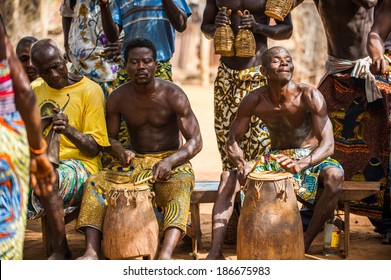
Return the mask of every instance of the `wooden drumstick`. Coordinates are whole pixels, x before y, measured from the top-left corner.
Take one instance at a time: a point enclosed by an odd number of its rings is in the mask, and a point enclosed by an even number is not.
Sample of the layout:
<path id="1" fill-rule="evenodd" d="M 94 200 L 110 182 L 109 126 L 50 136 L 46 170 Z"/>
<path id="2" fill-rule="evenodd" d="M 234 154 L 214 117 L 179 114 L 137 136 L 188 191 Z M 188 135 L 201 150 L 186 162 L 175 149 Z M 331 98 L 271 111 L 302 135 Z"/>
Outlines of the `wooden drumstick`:
<path id="1" fill-rule="evenodd" d="M 133 183 L 134 186 L 138 185 L 149 180 L 153 178 L 153 175 L 150 176 L 145 178 Z"/>
<path id="2" fill-rule="evenodd" d="M 255 170 L 256 166 L 260 163 L 265 163 L 264 156 L 260 156 L 256 162 L 248 173 L 247 176 Z M 240 186 L 240 189 L 243 190 L 244 188 L 244 186 Z M 248 179 L 247 177 L 246 184 L 247 184 Z"/>
<path id="3" fill-rule="evenodd" d="M 258 160 L 256 162 L 252 168 L 249 172 L 248 174 L 252 173 L 255 169 L 258 164 L 263 163 L 264 165 L 265 161 L 263 154 L 262 156 L 260 156 Z"/>

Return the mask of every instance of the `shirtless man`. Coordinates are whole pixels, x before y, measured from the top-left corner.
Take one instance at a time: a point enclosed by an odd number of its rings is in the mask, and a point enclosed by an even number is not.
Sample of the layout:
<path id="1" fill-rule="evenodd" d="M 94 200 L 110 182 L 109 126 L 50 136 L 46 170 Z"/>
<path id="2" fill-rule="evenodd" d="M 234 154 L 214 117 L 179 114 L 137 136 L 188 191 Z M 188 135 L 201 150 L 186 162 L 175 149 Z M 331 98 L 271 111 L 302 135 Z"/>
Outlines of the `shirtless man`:
<path id="1" fill-rule="evenodd" d="M 190 203 L 190 197 L 191 191 L 194 186 L 194 174 L 189 160 L 195 156 L 202 148 L 202 141 L 198 122 L 191 108 L 188 98 L 180 88 L 171 82 L 154 77 L 157 64 L 156 49 L 152 42 L 146 39 L 135 39 L 128 42 L 124 51 L 126 69 L 131 81 L 115 89 L 108 98 L 106 110 L 107 116 L 107 128 L 111 145 L 108 151 L 115 158 L 119 159 L 118 169 L 111 167 L 90 178 L 86 184 L 79 218 L 77 224 L 78 229 L 85 231 L 86 237 L 86 250 L 81 259 L 96 259 L 101 258 L 101 243 L 105 204 L 99 200 L 100 193 L 106 193 L 119 182 L 134 182 L 153 175 L 153 180 L 151 184 L 155 193 L 154 203 L 159 207 L 155 210 L 161 214 L 157 215 L 163 235 L 163 243 L 157 257 L 159 259 L 170 259 L 177 243 L 186 232 L 186 226 Z M 125 119 L 131 141 L 132 150 L 126 150 L 117 139 L 120 127 L 121 116 Z M 181 133 L 186 142 L 182 144 Z M 159 220 L 162 215 L 163 221 Z"/>
<path id="2" fill-rule="evenodd" d="M 215 83 L 214 90 L 215 130 L 220 154 L 222 159 L 223 171 L 220 178 L 219 193 L 214 205 L 212 216 L 212 244 L 207 259 L 223 259 L 222 245 L 227 227 L 228 220 L 232 216 L 235 195 L 239 189 L 237 182 L 235 166 L 230 161 L 225 149 L 228 130 L 236 114 L 238 103 L 251 91 L 264 85 L 265 79 L 259 71 L 262 53 L 267 49 L 267 37 L 276 40 L 288 39 L 292 33 L 292 25 L 290 13 L 283 22 L 276 21 L 276 25 L 269 25 L 270 19 L 265 14 L 266 0 L 255 1 L 249 0 L 232 1 L 226 0 L 207 0 L 203 16 L 201 30 L 208 39 L 213 39 L 217 26 L 231 25 L 235 36 L 242 27 L 253 31 L 256 42 L 256 55 L 251 58 L 233 57 L 222 56 Z M 267 130 L 257 117 L 251 120 L 251 128 L 244 134 L 247 140 L 242 143 L 246 160 L 250 160 L 263 153 L 270 143 Z M 223 6 L 232 11 L 230 15 L 221 9 Z M 246 10 L 250 11 L 250 15 L 239 15 Z"/>
<path id="3" fill-rule="evenodd" d="M 278 162 L 275 170 L 284 170 L 303 180 L 297 194 L 310 203 L 314 204 L 318 185 L 323 186 L 323 192 L 316 202 L 313 216 L 304 237 L 305 251 L 308 251 L 313 240 L 321 230 L 326 220 L 332 216 L 338 201 L 338 197 L 341 190 L 344 178 L 344 173 L 339 163 L 329 157 L 333 154 L 334 146 L 332 125 L 327 115 L 326 103 L 322 95 L 317 89 L 305 84 L 297 83 L 292 80 L 294 66 L 290 55 L 283 47 L 274 47 L 264 52 L 262 56 L 262 74 L 267 77 L 268 85 L 255 90 L 245 97 L 240 104 L 236 118 L 232 124 L 227 143 L 227 151 L 231 160 L 237 168 L 239 182 L 244 185 L 248 174 L 253 166 L 245 160 L 240 144 L 242 138 L 249 126 L 252 116 L 256 116 L 262 120 L 270 133 L 271 149 L 265 156 L 266 160 Z M 269 169 L 266 164 L 258 166 L 254 171 L 260 171 Z M 310 179 L 306 182 L 305 178 L 313 179 L 317 178 L 313 184 Z"/>
<path id="4" fill-rule="evenodd" d="M 384 0 L 378 12 L 375 16 L 375 20 L 370 32 L 368 35 L 367 48 L 369 55 L 372 60 L 371 69 L 372 73 L 377 74 L 385 74 L 389 67 L 389 61 L 384 57 L 385 51 L 385 42 L 391 43 L 391 0 Z M 388 51 L 390 53 L 391 51 L 391 47 Z"/>
<path id="5" fill-rule="evenodd" d="M 335 157 L 343 167 L 345 172 L 345 180 L 382 181 L 381 189 L 385 190 L 368 203 L 364 200 L 351 206 L 352 213 L 368 216 L 376 228 L 375 230 L 383 235 L 385 243 L 391 242 L 391 226 L 385 226 L 384 222 L 391 217 L 389 193 L 389 164 L 390 128 L 384 125 L 388 123 L 387 108 L 387 97 L 391 92 L 390 85 L 386 82 L 375 78 L 369 70 L 371 60 L 367 52 L 367 38 L 374 21 L 374 10 L 377 0 L 314 0 L 326 33 L 328 58 L 325 65 L 326 73 L 319 83 L 318 88 L 326 100 L 329 116 L 333 124 L 335 145 Z M 298 4 L 304 0 L 298 0 Z"/>

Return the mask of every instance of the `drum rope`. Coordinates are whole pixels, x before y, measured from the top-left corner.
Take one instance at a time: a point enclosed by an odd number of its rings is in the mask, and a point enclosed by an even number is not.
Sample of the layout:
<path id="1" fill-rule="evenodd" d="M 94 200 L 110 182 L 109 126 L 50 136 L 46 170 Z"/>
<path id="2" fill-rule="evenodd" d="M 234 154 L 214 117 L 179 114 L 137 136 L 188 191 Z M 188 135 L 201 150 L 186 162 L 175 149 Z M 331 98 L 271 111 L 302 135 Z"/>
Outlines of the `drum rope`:
<path id="1" fill-rule="evenodd" d="M 137 204 L 137 198 L 139 193 L 138 189 L 133 189 L 135 190 L 125 190 L 124 193 L 125 198 L 126 196 L 127 201 L 126 206 L 129 206 L 130 204 L 130 200 L 132 200 L 134 208 Z"/>
<path id="2" fill-rule="evenodd" d="M 117 198 L 118 200 L 119 194 L 120 194 L 118 190 L 114 190 L 110 191 L 110 197 L 111 203 L 115 208 L 117 204 Z"/>
<path id="3" fill-rule="evenodd" d="M 277 194 L 277 198 L 283 199 L 286 203 L 287 198 L 286 185 L 286 183 L 279 183 L 284 181 L 282 180 L 278 180 L 280 181 L 275 181 L 273 182 L 276 189 Z"/>

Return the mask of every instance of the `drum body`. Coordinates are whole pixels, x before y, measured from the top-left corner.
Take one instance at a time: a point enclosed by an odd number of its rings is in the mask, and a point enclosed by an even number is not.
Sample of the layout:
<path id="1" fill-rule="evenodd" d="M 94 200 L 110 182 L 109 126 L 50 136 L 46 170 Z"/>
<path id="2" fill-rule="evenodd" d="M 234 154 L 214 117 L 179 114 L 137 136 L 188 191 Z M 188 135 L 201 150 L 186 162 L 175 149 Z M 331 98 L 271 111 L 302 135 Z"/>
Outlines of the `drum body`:
<path id="1" fill-rule="evenodd" d="M 106 258 L 118 260 L 125 259 L 133 259 L 139 257 L 143 257 L 149 259 L 154 259 L 157 253 L 159 240 L 159 227 L 152 205 L 152 194 L 148 185 L 132 186 L 132 184 L 121 184 L 110 190 L 108 197 L 108 207 L 106 211 L 103 227 L 103 252 Z"/>
<path id="2" fill-rule="evenodd" d="M 252 173 L 248 176 L 248 180 L 245 189 L 245 197 L 239 219 L 238 228 L 237 251 L 237 260 L 249 259 L 280 260 L 296 260 L 305 258 L 303 232 L 301 219 L 296 198 L 294 191 L 292 174 L 283 172 L 267 172 Z"/>

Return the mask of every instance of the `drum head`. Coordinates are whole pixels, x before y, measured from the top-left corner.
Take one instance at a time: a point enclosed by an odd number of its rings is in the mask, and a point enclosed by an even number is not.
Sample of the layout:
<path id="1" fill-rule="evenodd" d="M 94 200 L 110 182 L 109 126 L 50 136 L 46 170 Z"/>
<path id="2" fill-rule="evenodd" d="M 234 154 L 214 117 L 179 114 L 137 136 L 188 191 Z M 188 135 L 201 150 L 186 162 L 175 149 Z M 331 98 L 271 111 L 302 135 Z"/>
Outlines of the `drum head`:
<path id="1" fill-rule="evenodd" d="M 288 172 L 270 171 L 262 171 L 260 172 L 253 172 L 248 175 L 248 178 L 253 180 L 266 181 L 273 181 L 285 179 L 294 177 L 292 176 L 294 175 Z"/>

